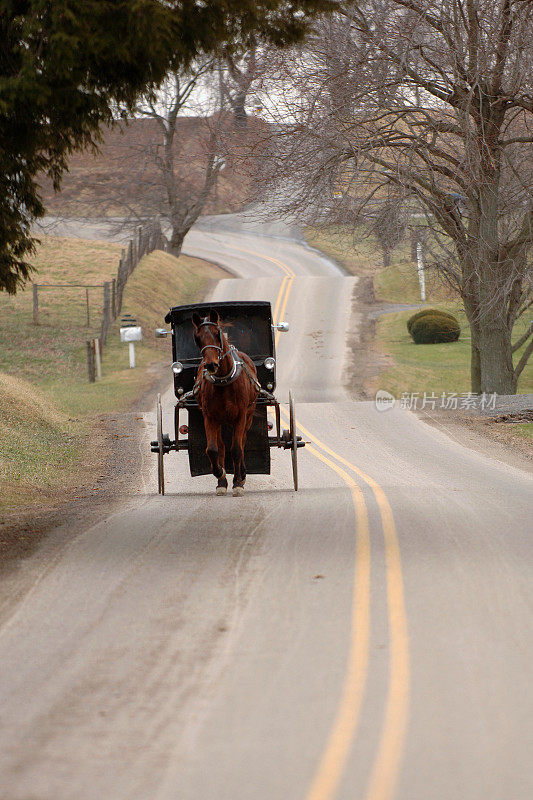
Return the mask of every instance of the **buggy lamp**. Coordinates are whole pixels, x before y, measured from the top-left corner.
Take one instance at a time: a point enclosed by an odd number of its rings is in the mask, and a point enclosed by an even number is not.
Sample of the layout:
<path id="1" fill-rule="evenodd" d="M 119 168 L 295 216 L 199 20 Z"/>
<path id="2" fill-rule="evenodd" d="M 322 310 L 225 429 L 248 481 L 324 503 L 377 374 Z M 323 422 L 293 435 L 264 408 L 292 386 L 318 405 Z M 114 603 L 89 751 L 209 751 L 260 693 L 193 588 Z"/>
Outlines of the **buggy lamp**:
<path id="1" fill-rule="evenodd" d="M 264 362 L 264 366 L 269 370 L 273 370 L 275 366 L 275 359 L 272 357 L 267 357 Z"/>
<path id="2" fill-rule="evenodd" d="M 183 370 L 183 365 L 181 362 L 177 361 L 171 365 L 172 372 L 176 375 L 180 374 Z"/>
<path id="3" fill-rule="evenodd" d="M 168 330 L 161 328 L 157 328 L 155 331 L 155 338 L 166 338 L 168 334 Z"/>
<path id="4" fill-rule="evenodd" d="M 281 332 L 288 332 L 289 330 L 289 323 L 287 322 L 280 322 L 276 324 L 271 325 L 273 329 Z"/>

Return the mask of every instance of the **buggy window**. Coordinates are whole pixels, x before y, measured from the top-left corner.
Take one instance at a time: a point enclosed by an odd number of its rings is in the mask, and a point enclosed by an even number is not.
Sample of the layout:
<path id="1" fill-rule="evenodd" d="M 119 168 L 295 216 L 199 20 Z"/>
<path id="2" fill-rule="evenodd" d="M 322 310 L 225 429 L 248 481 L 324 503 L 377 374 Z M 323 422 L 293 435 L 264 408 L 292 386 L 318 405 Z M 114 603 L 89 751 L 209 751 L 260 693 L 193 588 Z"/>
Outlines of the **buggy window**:
<path id="1" fill-rule="evenodd" d="M 247 313 L 237 314 L 228 312 L 226 315 L 222 308 L 220 315 L 224 332 L 227 336 L 230 343 L 253 358 L 271 354 L 271 347 L 272 333 L 269 322 L 259 313 L 254 314 L 252 310 Z M 188 317 L 174 327 L 176 351 L 178 360 L 196 359 L 200 358 L 200 352 L 194 340 L 192 319 Z"/>

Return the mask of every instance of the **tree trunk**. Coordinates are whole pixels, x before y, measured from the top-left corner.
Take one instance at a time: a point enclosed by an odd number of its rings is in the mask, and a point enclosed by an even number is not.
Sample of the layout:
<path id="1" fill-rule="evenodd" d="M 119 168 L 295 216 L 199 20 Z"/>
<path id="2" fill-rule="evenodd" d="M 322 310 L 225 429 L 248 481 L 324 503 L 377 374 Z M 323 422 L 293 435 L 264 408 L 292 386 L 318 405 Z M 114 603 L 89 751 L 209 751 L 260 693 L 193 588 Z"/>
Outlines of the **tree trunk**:
<path id="1" fill-rule="evenodd" d="M 391 251 L 390 249 L 382 248 L 383 258 L 383 267 L 386 268 L 390 266 L 391 262 Z"/>
<path id="2" fill-rule="evenodd" d="M 471 343 L 471 358 L 470 365 L 471 387 L 471 392 L 475 394 L 481 394 L 481 361 L 479 343 L 479 288 L 476 274 L 472 267 L 472 263 L 469 255 L 459 253 L 459 259 L 464 281 L 461 296 L 470 327 Z"/>
<path id="3" fill-rule="evenodd" d="M 188 231 L 185 231 L 181 228 L 175 227 L 173 226 L 171 235 L 170 244 L 172 254 L 176 257 L 180 255 L 184 239 Z"/>
<path id="4" fill-rule="evenodd" d="M 498 135 L 502 120 L 492 115 L 491 109 L 484 109 L 485 118 L 479 122 L 478 141 L 480 163 L 478 179 L 479 191 L 479 223 L 475 266 L 479 279 L 479 346 L 481 373 L 481 391 L 487 393 L 516 394 L 516 377 L 514 373 L 511 346 L 511 330 L 506 320 L 507 292 L 505 286 L 505 267 L 501 262 L 499 234 L 500 205 L 500 169 L 501 153 Z"/>
<path id="5" fill-rule="evenodd" d="M 470 329 L 471 333 L 471 361 L 470 365 L 471 383 L 471 392 L 475 394 L 480 394 L 482 390 L 481 387 L 481 362 L 479 346 L 479 334 L 476 325 L 471 323 Z"/>
<path id="6" fill-rule="evenodd" d="M 234 117 L 234 122 L 235 128 L 242 130 L 246 130 L 247 126 L 247 116 L 245 108 L 246 96 L 246 92 L 237 92 L 232 99 L 232 109 Z"/>
<path id="7" fill-rule="evenodd" d="M 482 319 L 480 323 L 479 346 L 481 373 L 481 391 L 488 393 L 507 394 L 515 394 L 517 381 L 514 372 L 511 349 L 511 333 L 505 324 Z"/>

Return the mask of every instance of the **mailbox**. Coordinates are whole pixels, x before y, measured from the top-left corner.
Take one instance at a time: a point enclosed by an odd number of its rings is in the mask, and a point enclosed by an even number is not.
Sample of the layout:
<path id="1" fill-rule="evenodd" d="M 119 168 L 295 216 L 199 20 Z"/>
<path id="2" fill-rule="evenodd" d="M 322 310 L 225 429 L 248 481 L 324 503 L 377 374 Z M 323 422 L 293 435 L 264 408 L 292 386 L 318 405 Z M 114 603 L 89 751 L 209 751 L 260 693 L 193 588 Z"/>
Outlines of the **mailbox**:
<path id="1" fill-rule="evenodd" d="M 142 328 L 139 326 L 129 326 L 127 327 L 121 327 L 120 332 L 121 342 L 129 343 L 143 340 L 142 339 Z"/>
<path id="2" fill-rule="evenodd" d="M 131 314 L 125 314 L 121 320 L 120 334 L 121 342 L 129 344 L 129 364 L 130 368 L 135 368 L 135 342 L 142 341 L 142 328 L 136 324 L 136 320 Z"/>

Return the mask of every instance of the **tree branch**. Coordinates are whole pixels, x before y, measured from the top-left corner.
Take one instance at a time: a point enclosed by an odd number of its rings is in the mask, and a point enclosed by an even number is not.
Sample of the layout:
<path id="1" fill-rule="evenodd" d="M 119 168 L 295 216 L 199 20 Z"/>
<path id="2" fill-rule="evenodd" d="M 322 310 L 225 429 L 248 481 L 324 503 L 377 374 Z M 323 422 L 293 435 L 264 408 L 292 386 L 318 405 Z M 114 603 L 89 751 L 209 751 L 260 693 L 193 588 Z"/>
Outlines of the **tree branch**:
<path id="1" fill-rule="evenodd" d="M 529 327 L 523 335 L 512 345 L 511 350 L 512 354 L 522 347 L 529 338 L 533 333 L 533 323 L 531 323 Z"/>
<path id="2" fill-rule="evenodd" d="M 526 365 L 533 350 L 533 338 L 532 338 L 514 370 L 514 373 L 517 379 L 519 377 Z"/>

